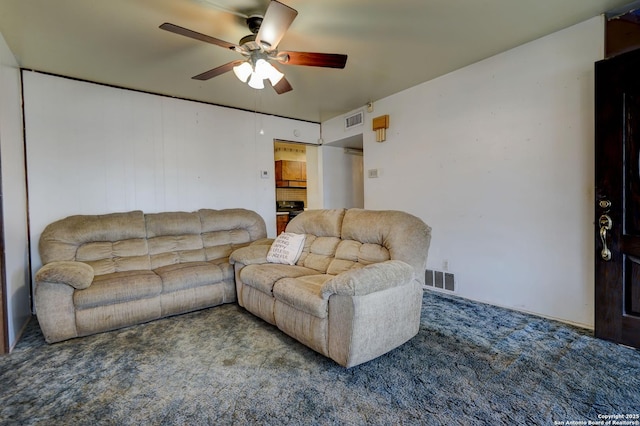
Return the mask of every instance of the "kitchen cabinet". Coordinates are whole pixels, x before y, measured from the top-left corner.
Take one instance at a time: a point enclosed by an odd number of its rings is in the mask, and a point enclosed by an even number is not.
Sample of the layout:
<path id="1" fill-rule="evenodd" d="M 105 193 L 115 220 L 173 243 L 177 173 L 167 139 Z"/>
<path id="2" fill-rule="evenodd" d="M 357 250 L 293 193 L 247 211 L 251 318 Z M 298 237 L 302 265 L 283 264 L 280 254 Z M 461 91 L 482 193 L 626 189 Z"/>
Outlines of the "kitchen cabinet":
<path id="1" fill-rule="evenodd" d="M 277 214 L 277 221 L 276 219 L 277 225 L 277 235 L 279 235 L 283 232 L 284 232 L 289 220 L 289 216 L 287 212 L 283 214 Z"/>
<path id="2" fill-rule="evenodd" d="M 276 187 L 289 187 L 306 188 L 306 162 L 285 160 L 279 160 L 275 162 L 275 171 Z"/>

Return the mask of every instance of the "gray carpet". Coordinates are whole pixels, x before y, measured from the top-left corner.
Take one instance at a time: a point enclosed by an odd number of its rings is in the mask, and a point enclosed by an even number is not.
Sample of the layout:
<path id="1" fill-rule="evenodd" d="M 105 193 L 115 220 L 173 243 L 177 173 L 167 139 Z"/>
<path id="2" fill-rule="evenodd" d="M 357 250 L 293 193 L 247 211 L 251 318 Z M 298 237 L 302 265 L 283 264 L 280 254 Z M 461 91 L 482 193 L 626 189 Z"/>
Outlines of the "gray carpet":
<path id="1" fill-rule="evenodd" d="M 421 330 L 410 342 L 375 360 L 348 370 L 313 352 L 237 306 L 226 305 L 108 333 L 50 345 L 45 344 L 36 321 L 32 321 L 20 343 L 10 355 L 0 357 L 0 424 L 133 424 L 182 425 L 241 424 L 427 425 L 551 425 L 555 422 L 583 422 L 600 420 L 603 415 L 632 415 L 640 412 L 640 352 L 593 338 L 590 332 L 564 324 L 432 292 L 425 292 Z"/>

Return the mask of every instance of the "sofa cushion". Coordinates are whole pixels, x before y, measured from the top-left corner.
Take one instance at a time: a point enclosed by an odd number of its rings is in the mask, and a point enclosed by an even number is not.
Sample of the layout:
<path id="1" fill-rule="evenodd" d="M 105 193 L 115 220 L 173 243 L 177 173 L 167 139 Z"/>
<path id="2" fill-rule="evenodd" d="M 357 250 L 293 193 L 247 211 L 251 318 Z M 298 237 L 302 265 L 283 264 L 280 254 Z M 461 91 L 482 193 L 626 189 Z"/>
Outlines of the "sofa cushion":
<path id="1" fill-rule="evenodd" d="M 148 213 L 144 215 L 147 233 L 147 238 L 151 238 L 164 236 L 193 235 L 201 235 L 201 221 L 198 212 L 172 212 Z"/>
<path id="2" fill-rule="evenodd" d="M 233 251 L 239 248 L 247 245 L 252 241 L 266 237 L 266 228 L 264 222 L 260 216 L 255 212 L 243 209 L 226 209 L 222 210 L 202 209 L 198 211 L 200 217 L 201 227 L 201 233 L 207 261 L 222 258 L 228 258 Z"/>
<path id="3" fill-rule="evenodd" d="M 310 234 L 320 237 L 341 237 L 341 231 L 343 219 L 346 209 L 334 209 L 330 210 L 306 210 L 303 215 L 297 216 L 289 222 L 286 228 L 286 232 Z M 304 215 L 304 218 L 298 218 Z"/>
<path id="4" fill-rule="evenodd" d="M 205 252 L 201 234 L 201 226 L 200 217 L 197 212 L 165 212 L 161 213 L 145 214 L 145 218 L 150 259 L 152 270 L 167 265 L 188 262 L 202 261 L 206 260 Z"/>
<path id="5" fill-rule="evenodd" d="M 103 305 L 107 305 L 127 302 L 140 299 L 156 297 L 162 292 L 162 283 L 160 277 L 153 272 L 147 270 L 145 271 L 127 271 L 95 276 L 94 280 L 88 288 L 80 290 L 76 290 L 73 295 L 74 306 L 78 309 L 88 309 Z"/>
<path id="6" fill-rule="evenodd" d="M 329 266 L 336 253 L 336 250 L 341 240 L 337 237 L 316 237 L 308 247 L 308 251 L 303 258 L 302 255 L 298 264 L 310 268 L 322 273 L 326 273 Z"/>
<path id="7" fill-rule="evenodd" d="M 383 247 L 389 251 L 389 259 L 402 260 L 414 268 L 416 278 L 424 285 L 424 271 L 426 267 L 426 258 L 424 251 L 429 248 L 431 228 L 420 219 L 404 212 L 387 210 L 388 211 L 378 211 L 358 209 L 350 209 L 345 213 L 341 231 L 343 240 L 354 240 Z"/>
<path id="8" fill-rule="evenodd" d="M 327 274 L 333 275 L 337 275 L 352 269 L 358 269 L 364 267 L 364 265 L 354 261 L 339 259 L 333 259 L 329 265 L 327 269 Z"/>
<path id="9" fill-rule="evenodd" d="M 214 233 L 221 231 L 228 234 L 228 242 L 234 245 L 242 244 L 257 240 L 267 236 L 265 223 L 261 216 L 255 212 L 250 210 L 235 208 L 237 209 L 212 210 L 214 209 L 202 209 L 198 211 L 200 217 L 202 236 L 206 239 L 205 234 L 218 239 L 220 235 Z M 205 248 L 211 245 L 205 242 Z"/>
<path id="10" fill-rule="evenodd" d="M 211 234 L 202 234 L 205 255 L 206 260 L 211 260 L 221 258 L 228 258 L 234 250 L 249 245 L 249 243 L 236 243 L 228 242 L 223 244 L 221 241 L 234 241 L 234 234 L 244 234 L 248 237 L 247 231 L 237 230 L 217 233 L 217 237 L 212 238 L 220 244 L 213 244 Z M 217 239 L 223 235 L 225 239 Z"/>
<path id="11" fill-rule="evenodd" d="M 153 269 L 172 264 L 188 262 L 202 261 L 206 260 L 205 252 L 201 236 L 199 235 L 182 235 L 153 237 L 148 240 L 151 268 Z"/>
<path id="12" fill-rule="evenodd" d="M 46 264 L 55 261 L 71 261 L 78 260 L 76 257 L 78 248 L 84 244 L 95 242 L 117 242 L 125 240 L 133 240 L 146 238 L 144 215 L 140 210 L 124 213 L 114 213 L 102 215 L 79 215 L 71 216 L 49 224 L 43 231 L 40 238 L 39 249 L 42 262 Z M 136 253 L 135 255 L 147 254 L 146 250 L 142 253 Z M 122 254 L 118 256 L 131 256 L 132 254 Z"/>
<path id="13" fill-rule="evenodd" d="M 410 283 L 413 277 L 413 268 L 405 262 L 398 260 L 390 260 L 388 261 L 371 264 L 363 267 L 358 270 L 353 269 L 333 277 L 325 282 L 322 289 L 322 297 L 328 299 L 332 294 L 336 294 L 344 296 L 362 296 L 385 290 L 389 288 Z"/>
<path id="14" fill-rule="evenodd" d="M 267 262 L 293 265 L 298 261 L 305 243 L 305 234 L 297 234 L 284 232 L 279 235 L 271 245 L 266 258 Z"/>
<path id="15" fill-rule="evenodd" d="M 390 259 L 390 253 L 386 248 L 378 244 L 364 243 L 352 240 L 342 240 L 336 249 L 335 258 L 332 259 L 327 269 L 327 274 L 337 275 L 350 269 L 363 267 L 367 265 L 386 261 Z"/>
<path id="16" fill-rule="evenodd" d="M 106 274 L 116 272 L 136 270 L 145 270 L 150 269 L 150 262 L 148 254 L 147 240 L 143 238 L 139 239 L 129 239 L 117 241 L 102 241 L 88 242 L 83 244 L 78 247 L 75 260 L 86 263 L 92 266 L 96 275 Z"/>
<path id="17" fill-rule="evenodd" d="M 229 257 L 223 257 L 225 258 L 220 258 L 212 260 L 209 262 L 219 267 L 222 273 L 223 279 L 224 280 L 234 279 L 235 275 L 233 266 L 229 262 Z"/>
<path id="18" fill-rule="evenodd" d="M 295 278 L 284 278 L 276 282 L 273 288 L 273 295 L 275 299 L 287 304 L 290 306 L 320 318 L 326 318 L 328 311 L 328 299 L 323 299 L 321 292 L 324 283 L 333 278 L 331 275 L 323 274 L 317 275 L 308 275 Z"/>
<path id="19" fill-rule="evenodd" d="M 316 275 L 318 271 L 300 266 L 279 264 L 253 264 L 243 268 L 240 273 L 240 278 L 245 285 L 258 289 L 270 295 L 275 282 L 283 278 L 294 278 L 306 275 Z"/>
<path id="20" fill-rule="evenodd" d="M 219 266 L 206 261 L 200 261 L 196 262 L 190 262 L 167 265 L 153 270 L 162 280 L 163 293 L 171 292 L 212 284 L 223 280 L 223 273 Z"/>

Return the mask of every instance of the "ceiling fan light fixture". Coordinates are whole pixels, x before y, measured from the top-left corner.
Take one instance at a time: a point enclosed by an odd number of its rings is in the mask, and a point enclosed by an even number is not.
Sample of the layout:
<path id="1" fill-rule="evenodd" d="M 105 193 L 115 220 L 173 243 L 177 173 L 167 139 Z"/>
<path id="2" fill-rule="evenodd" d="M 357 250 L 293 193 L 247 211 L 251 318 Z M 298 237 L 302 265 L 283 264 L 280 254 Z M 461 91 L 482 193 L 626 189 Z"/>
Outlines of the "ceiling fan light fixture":
<path id="1" fill-rule="evenodd" d="M 284 74 L 274 69 L 277 74 L 274 78 L 274 76 L 270 76 L 269 79 L 271 83 L 272 86 L 275 86 L 284 76 Z"/>
<path id="2" fill-rule="evenodd" d="M 264 83 L 262 78 L 255 72 L 252 72 L 250 80 L 249 78 L 248 84 L 249 86 L 255 89 L 263 89 L 264 87 Z"/>
<path id="3" fill-rule="evenodd" d="M 252 75 L 253 71 L 251 64 L 248 62 L 244 62 L 241 64 L 233 67 L 233 69 L 234 73 L 239 80 L 246 83 L 250 76 Z"/>
<path id="4" fill-rule="evenodd" d="M 263 79 L 269 79 L 273 87 L 283 78 L 284 74 L 280 72 L 267 61 L 263 59 L 257 59 L 255 69 L 256 74 Z"/>

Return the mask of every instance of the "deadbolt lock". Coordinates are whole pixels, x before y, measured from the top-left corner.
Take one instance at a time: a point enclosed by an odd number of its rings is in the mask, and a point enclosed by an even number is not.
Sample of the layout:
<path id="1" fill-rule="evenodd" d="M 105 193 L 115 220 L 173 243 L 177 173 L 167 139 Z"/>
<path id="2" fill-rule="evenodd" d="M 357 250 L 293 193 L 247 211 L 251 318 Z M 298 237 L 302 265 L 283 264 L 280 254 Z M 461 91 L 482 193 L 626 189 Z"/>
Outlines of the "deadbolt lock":
<path id="1" fill-rule="evenodd" d="M 607 209 L 611 207 L 611 202 L 608 200 L 600 200 L 599 203 L 599 207 L 603 209 Z"/>

